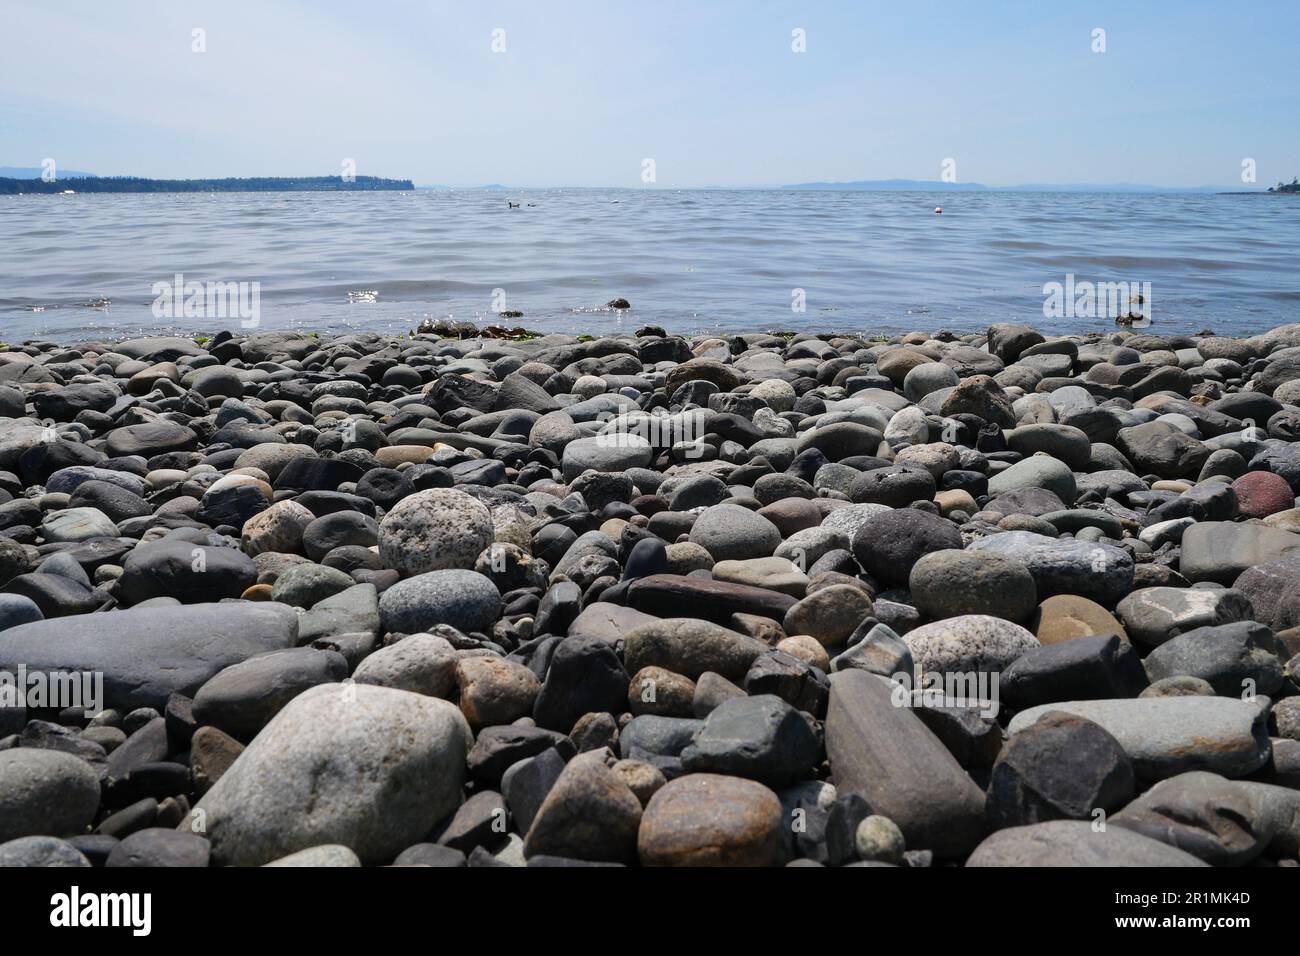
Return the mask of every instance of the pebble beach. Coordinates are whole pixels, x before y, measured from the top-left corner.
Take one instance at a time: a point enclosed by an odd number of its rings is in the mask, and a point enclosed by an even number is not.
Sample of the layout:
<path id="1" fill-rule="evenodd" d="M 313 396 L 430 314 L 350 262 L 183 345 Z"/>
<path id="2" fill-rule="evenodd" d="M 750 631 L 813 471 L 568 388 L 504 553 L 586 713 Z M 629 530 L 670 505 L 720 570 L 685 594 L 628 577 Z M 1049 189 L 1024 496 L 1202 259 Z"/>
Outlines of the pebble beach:
<path id="1" fill-rule="evenodd" d="M 239 330 L 210 336 L 11 345 L 0 353 L 0 866 L 738 866 L 1218 866 L 1300 866 L 1300 323 L 1240 337 L 1130 329 L 1061 336 L 1003 323 L 979 333 L 674 335 L 654 326 L 614 335 L 543 335 L 432 322 L 407 335 Z"/>

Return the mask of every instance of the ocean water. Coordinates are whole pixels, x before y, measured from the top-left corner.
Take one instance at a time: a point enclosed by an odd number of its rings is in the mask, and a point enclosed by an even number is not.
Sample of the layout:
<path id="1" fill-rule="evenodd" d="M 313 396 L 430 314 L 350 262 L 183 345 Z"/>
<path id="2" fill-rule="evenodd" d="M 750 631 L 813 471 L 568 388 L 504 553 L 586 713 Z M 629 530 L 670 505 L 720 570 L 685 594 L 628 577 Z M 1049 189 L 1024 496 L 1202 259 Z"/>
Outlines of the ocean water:
<path id="1" fill-rule="evenodd" d="M 572 333 L 630 331 L 650 323 L 683 333 L 768 330 L 854 331 L 860 333 L 980 329 L 995 321 L 1024 321 L 1054 332 L 1114 331 L 1113 314 L 1044 314 L 1049 283 L 1127 283 L 1146 292 L 1152 331 L 1251 334 L 1300 319 L 1300 197 L 1281 196 L 707 190 L 512 189 L 355 193 L 0 196 L 0 340 L 113 338 L 147 332 L 209 333 L 224 328 L 404 331 L 431 317 Z M 245 283 L 244 311 L 222 315 L 168 313 L 178 273 L 189 283 Z M 602 308 L 616 296 L 631 301 L 626 313 Z M 500 318 L 500 309 L 520 310 L 522 318 Z"/>

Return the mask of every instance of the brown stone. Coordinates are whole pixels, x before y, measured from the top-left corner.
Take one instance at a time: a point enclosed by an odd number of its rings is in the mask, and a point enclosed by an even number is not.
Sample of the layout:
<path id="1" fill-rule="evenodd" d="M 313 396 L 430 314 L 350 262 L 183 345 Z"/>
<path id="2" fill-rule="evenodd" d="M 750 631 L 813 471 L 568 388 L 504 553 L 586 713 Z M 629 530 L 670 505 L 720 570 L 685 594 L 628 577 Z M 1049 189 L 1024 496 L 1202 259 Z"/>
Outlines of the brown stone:
<path id="1" fill-rule="evenodd" d="M 191 766 L 196 792 L 201 796 L 209 790 L 244 751 L 245 746 L 227 734 L 212 726 L 204 726 L 196 729 L 191 741 Z"/>
<path id="2" fill-rule="evenodd" d="M 873 600 L 861 590 L 852 586 L 836 584 L 811 593 L 790 609 L 784 617 L 783 626 L 787 634 L 810 635 L 827 647 L 841 645 L 873 611 Z"/>
<path id="3" fill-rule="evenodd" d="M 773 647 L 787 636 L 784 630 L 777 621 L 761 616 L 742 613 L 736 613 L 731 616 L 728 625 L 731 629 L 758 639 Z"/>
<path id="4" fill-rule="evenodd" d="M 621 759 L 614 764 L 613 771 L 620 776 L 641 802 L 643 809 L 655 793 L 667 783 L 666 777 L 658 768 L 646 762 L 630 759 Z"/>
<path id="5" fill-rule="evenodd" d="M 788 637 L 778 643 L 776 649 L 785 652 L 798 659 L 827 673 L 830 673 L 830 657 L 824 646 L 812 636 L 801 634 Z"/>
<path id="6" fill-rule="evenodd" d="M 1118 634 L 1122 640 L 1128 641 L 1128 637 L 1121 623 L 1103 607 L 1092 600 L 1077 595 L 1057 595 L 1044 600 L 1029 625 L 1041 644 L 1048 645 L 1095 634 Z"/>
<path id="7" fill-rule="evenodd" d="M 583 753 L 570 760 L 537 811 L 524 842 L 524 856 L 552 855 L 592 861 L 631 862 L 636 856 L 639 825 L 642 818 L 641 802 L 620 773 L 612 769 L 616 762 L 611 751 L 603 749 Z"/>
<path id="8" fill-rule="evenodd" d="M 695 681 L 658 666 L 647 666 L 638 671 L 630 681 L 628 691 L 628 710 L 635 716 L 646 714 L 669 717 L 692 717 L 695 691 Z"/>
<path id="9" fill-rule="evenodd" d="M 627 588 L 627 604 L 635 609 L 662 617 L 678 616 L 687 608 L 693 616 L 726 625 L 733 613 L 748 613 L 779 620 L 783 619 L 787 610 L 797 602 L 792 596 L 768 589 L 732 583 L 658 573 L 636 581 Z"/>
<path id="10" fill-rule="evenodd" d="M 518 663 L 495 657 L 476 656 L 460 658 L 456 665 L 456 678 L 460 691 L 460 708 L 472 728 L 477 731 L 480 727 L 510 724 L 520 717 L 531 715 L 541 685 L 535 674 L 528 668 Z"/>
<path id="11" fill-rule="evenodd" d="M 775 866 L 783 861 L 782 829 L 784 822 L 781 804 L 775 793 L 760 783 L 742 778 L 710 774 L 688 774 L 669 782 L 653 795 L 643 815 L 637 841 L 640 861 L 645 866 Z"/>

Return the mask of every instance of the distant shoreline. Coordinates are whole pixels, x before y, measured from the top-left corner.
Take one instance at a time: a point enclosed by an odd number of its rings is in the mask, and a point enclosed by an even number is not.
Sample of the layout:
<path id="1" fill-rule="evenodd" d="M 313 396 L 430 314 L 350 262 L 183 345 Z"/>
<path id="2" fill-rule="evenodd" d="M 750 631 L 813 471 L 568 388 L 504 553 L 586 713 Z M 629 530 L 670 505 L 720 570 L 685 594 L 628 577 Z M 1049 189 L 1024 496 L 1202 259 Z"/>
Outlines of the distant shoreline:
<path id="1" fill-rule="evenodd" d="M 0 195 L 84 193 L 193 193 L 266 192 L 334 192 L 407 191 L 415 189 L 412 181 L 363 176 L 345 178 L 337 177 L 268 177 L 170 180 L 133 177 L 80 177 L 57 180 L 0 178 Z"/>

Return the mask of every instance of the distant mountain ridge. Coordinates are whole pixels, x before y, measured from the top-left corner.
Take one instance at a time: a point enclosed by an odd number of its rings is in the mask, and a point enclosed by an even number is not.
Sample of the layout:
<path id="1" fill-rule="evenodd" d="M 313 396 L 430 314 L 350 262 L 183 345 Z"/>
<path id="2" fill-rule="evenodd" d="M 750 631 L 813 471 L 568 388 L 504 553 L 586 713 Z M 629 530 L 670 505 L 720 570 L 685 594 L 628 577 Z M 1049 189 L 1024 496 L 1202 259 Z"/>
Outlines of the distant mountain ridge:
<path id="1" fill-rule="evenodd" d="M 18 167 L 0 166 L 0 178 L 27 179 L 40 179 L 45 171 L 40 167 Z M 84 171 L 60 169 L 56 167 L 55 172 L 58 179 L 92 177 L 96 174 Z"/>
<path id="2" fill-rule="evenodd" d="M 75 177 L 71 183 L 63 178 L 49 182 L 39 179 L 0 178 L 0 194 L 59 194 L 74 185 L 77 193 L 182 193 L 205 192 L 320 192 L 413 190 L 414 186 L 410 180 L 398 180 L 367 176 L 358 176 L 347 179 L 339 176 L 323 177 L 271 177 L 165 180 L 130 177 Z"/>

